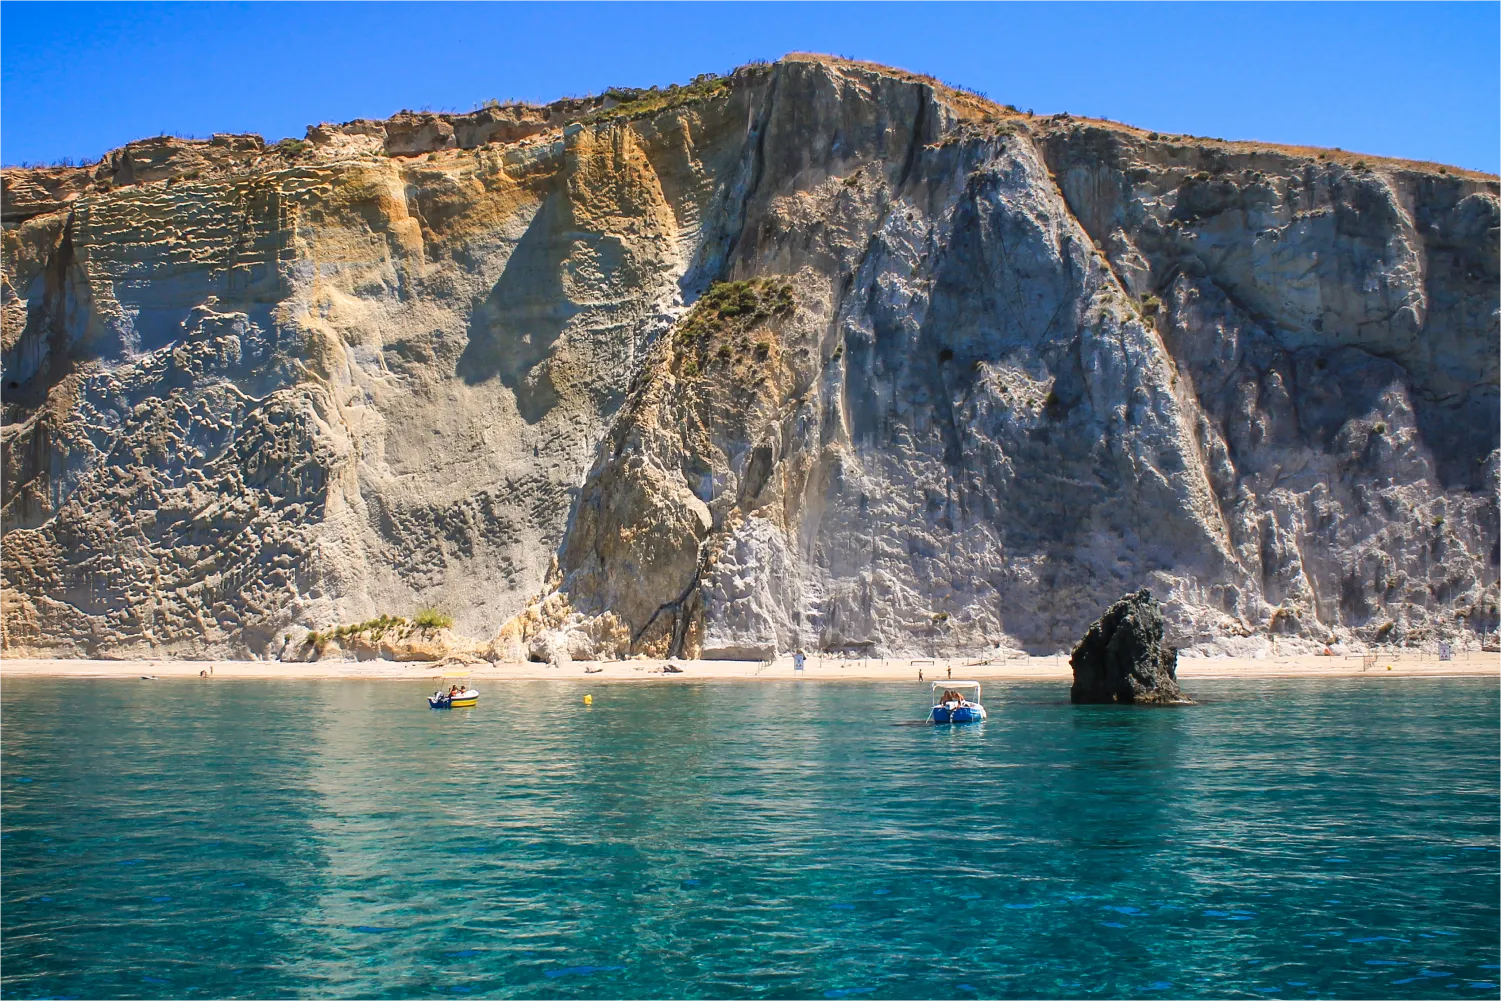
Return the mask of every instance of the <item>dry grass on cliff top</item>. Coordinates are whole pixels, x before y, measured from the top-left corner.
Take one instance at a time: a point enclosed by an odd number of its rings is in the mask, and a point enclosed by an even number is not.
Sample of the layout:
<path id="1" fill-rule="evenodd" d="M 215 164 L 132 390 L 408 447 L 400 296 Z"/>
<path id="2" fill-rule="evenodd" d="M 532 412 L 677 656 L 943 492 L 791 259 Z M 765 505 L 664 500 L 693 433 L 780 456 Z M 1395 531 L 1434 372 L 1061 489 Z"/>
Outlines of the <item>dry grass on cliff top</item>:
<path id="1" fill-rule="evenodd" d="M 1049 116 L 1028 115 L 1012 106 L 1000 104 L 984 95 L 952 86 L 933 77 L 875 63 L 816 53 L 795 52 L 787 55 L 783 61 L 817 63 L 841 69 L 846 68 L 929 86 L 966 121 L 1008 121 L 1025 123 L 1031 131 L 1047 133 L 1066 131 L 1084 126 L 1105 129 L 1139 141 L 1218 148 L 1230 154 L 1275 154 L 1323 161 L 1353 168 L 1360 164 L 1427 173 L 1437 173 L 1470 179 L 1497 181 L 1498 175 L 1430 161 L 1418 161 L 1321 147 L 1154 132 L 1112 120 L 1063 113 Z"/>
<path id="2" fill-rule="evenodd" d="M 1419 161 L 1320 147 L 1155 132 L 1111 120 L 1062 113 L 1046 116 L 1029 115 L 1013 106 L 1000 104 L 983 94 L 948 84 L 930 76 L 872 62 L 819 53 L 791 52 L 781 59 L 786 63 L 815 63 L 848 73 L 868 74 L 928 87 L 966 123 L 1014 122 L 1035 134 L 1046 136 L 1090 127 L 1117 133 L 1136 142 L 1214 148 L 1229 154 L 1267 154 L 1333 163 L 1352 168 L 1365 166 L 1496 182 L 1499 175 L 1428 161 Z M 724 77 L 706 73 L 685 84 L 653 89 L 611 88 L 605 93 L 621 102 L 614 107 L 582 113 L 577 120 L 583 122 L 633 121 L 675 108 L 728 96 L 742 72 L 753 70 L 766 64 L 749 64 Z M 94 172 L 94 165 L 54 166 L 4 166 L 7 187 L 15 188 L 23 175 L 42 188 L 59 188 Z M 527 143 L 556 137 L 563 129 L 559 124 L 518 142 Z M 306 145 L 300 140 L 283 140 L 267 152 L 297 151 Z M 566 99 L 536 108 L 545 109 L 577 99 Z M 466 116 L 441 114 L 433 116 L 451 120 Z M 183 139 L 184 144 L 196 145 L 195 140 Z"/>
<path id="3" fill-rule="evenodd" d="M 616 120 L 636 120 L 673 108 L 696 103 L 728 95 L 732 86 L 730 77 L 705 74 L 695 78 L 687 85 L 672 85 L 664 89 L 652 88 L 645 90 L 640 89 L 610 88 L 605 91 L 605 95 L 621 102 L 614 107 L 593 111 L 581 120 L 588 122 Z"/>

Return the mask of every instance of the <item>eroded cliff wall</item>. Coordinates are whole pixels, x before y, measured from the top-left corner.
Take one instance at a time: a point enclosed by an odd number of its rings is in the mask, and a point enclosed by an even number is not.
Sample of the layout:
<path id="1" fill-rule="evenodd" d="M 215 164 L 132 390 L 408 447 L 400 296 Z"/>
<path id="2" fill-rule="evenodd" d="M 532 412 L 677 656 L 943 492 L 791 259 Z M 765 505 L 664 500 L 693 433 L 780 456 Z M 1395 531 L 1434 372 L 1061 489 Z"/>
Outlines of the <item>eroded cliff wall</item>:
<path id="1" fill-rule="evenodd" d="M 308 629 L 437 605 L 500 657 L 613 656 L 637 652 L 759 657 L 796 646 L 889 652 L 1065 647 L 1119 594 L 1146 585 L 1163 598 L 1171 643 L 1215 645 L 1268 637 L 1420 642 L 1496 629 L 1498 556 L 1498 207 L 1496 178 L 1431 165 L 1147 133 L 1111 123 L 1025 116 L 911 74 L 820 57 L 794 57 L 673 90 L 310 128 L 307 141 L 265 146 L 255 136 L 136 143 L 90 168 L 4 171 L 3 619 L 5 648 L 68 655 L 300 656 Z"/>

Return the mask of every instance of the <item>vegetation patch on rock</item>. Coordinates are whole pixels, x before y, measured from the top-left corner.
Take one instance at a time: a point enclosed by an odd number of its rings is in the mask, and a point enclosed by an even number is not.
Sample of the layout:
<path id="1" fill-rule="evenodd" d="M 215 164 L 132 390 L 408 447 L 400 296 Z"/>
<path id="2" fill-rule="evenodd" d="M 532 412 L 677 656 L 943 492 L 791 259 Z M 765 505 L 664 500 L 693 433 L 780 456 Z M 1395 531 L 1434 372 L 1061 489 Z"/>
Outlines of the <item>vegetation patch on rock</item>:
<path id="1" fill-rule="evenodd" d="M 436 609 L 426 608 L 417 612 L 412 619 L 384 614 L 362 622 L 331 627 L 325 631 L 311 631 L 304 637 L 303 647 L 310 647 L 320 655 L 331 643 L 353 640 L 377 643 L 385 639 L 399 640 L 407 638 L 415 632 L 429 632 L 453 627 L 452 617 Z"/>
<path id="2" fill-rule="evenodd" d="M 649 116 L 666 109 L 700 102 L 729 95 L 731 88 L 730 77 L 707 73 L 696 77 L 687 85 L 672 85 L 666 88 L 610 88 L 605 91 L 605 97 L 619 102 L 616 106 L 598 111 L 588 116 L 588 121 L 631 120 Z"/>
<path id="3" fill-rule="evenodd" d="M 715 363 L 724 365 L 747 359 L 762 363 L 768 359 L 772 346 L 769 336 L 755 336 L 755 328 L 774 318 L 781 319 L 791 315 L 796 305 L 791 284 L 776 278 L 758 278 L 751 280 L 715 283 L 680 323 L 674 336 L 675 372 L 691 378 L 704 373 Z"/>
<path id="4" fill-rule="evenodd" d="M 418 611 L 413 618 L 413 624 L 420 629 L 430 630 L 450 628 L 454 625 L 453 617 L 435 608 L 425 608 Z"/>

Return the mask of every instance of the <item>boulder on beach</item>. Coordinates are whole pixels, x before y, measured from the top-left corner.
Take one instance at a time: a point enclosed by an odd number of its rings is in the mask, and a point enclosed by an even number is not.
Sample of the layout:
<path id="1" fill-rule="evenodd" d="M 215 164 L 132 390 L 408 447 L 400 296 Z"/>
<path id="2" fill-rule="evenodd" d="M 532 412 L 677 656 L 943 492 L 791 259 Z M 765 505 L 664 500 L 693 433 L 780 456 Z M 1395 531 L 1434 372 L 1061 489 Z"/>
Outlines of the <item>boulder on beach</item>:
<path id="1" fill-rule="evenodd" d="M 1161 606 L 1147 588 L 1118 599 L 1092 626 L 1070 656 L 1074 679 L 1070 694 L 1072 703 L 1167 704 L 1192 702 L 1180 692 L 1176 679 L 1177 651 L 1163 644 L 1164 626 Z"/>

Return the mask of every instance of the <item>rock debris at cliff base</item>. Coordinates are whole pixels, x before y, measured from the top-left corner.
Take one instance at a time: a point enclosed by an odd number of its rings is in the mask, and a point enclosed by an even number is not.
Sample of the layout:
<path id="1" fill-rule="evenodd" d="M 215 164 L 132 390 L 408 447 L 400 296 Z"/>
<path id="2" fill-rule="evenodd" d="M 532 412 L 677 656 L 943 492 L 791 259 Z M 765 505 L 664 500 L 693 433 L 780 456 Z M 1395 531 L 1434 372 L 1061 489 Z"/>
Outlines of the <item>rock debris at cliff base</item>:
<path id="1" fill-rule="evenodd" d="M 296 143 L 241 136 L 135 142 L 91 167 L 3 171 L 3 425 L 3 542 L 0 614 L 5 651 L 67 656 L 290 656 L 310 633 L 435 606 L 454 616 L 454 634 L 491 657 L 557 660 L 637 654 L 763 658 L 798 647 L 882 655 L 1066 649 L 1116 595 L 1150 585 L 1172 647 L 1245 653 L 1265 644 L 1476 642 L 1498 625 L 1498 198 L 1494 176 L 1351 154 L 1169 136 L 1067 116 L 1032 118 L 908 73 L 823 57 L 796 56 L 671 90 L 318 126 Z"/>

